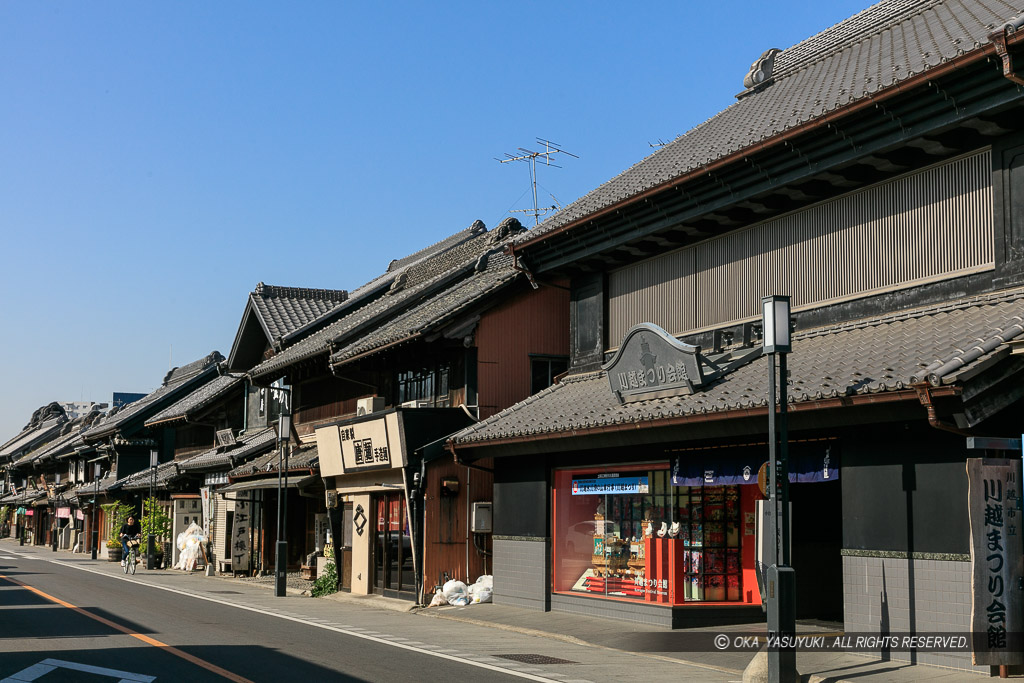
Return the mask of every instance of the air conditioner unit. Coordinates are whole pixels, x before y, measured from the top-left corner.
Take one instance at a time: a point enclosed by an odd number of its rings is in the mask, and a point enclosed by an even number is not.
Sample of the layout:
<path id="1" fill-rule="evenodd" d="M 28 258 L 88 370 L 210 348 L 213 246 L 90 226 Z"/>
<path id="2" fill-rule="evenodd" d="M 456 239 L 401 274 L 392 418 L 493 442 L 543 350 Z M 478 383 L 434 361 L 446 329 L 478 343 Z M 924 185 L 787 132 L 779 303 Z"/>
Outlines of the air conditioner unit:
<path id="1" fill-rule="evenodd" d="M 362 398 L 357 400 L 357 416 L 361 416 L 384 410 L 384 397 L 369 397 L 367 398 Z"/>
<path id="2" fill-rule="evenodd" d="M 428 401 L 411 400 L 400 404 L 400 408 L 424 408 L 431 407 L 431 403 Z"/>

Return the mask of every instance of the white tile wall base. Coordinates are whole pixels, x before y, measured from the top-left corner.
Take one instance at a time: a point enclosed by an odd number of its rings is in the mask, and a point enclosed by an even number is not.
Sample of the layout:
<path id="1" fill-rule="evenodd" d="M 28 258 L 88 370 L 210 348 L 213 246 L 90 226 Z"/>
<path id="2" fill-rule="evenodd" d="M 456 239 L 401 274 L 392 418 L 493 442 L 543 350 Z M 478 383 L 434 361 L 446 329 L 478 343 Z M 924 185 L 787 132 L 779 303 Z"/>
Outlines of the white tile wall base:
<path id="1" fill-rule="evenodd" d="M 494 589 L 493 600 L 496 604 L 504 604 L 537 609 L 545 611 L 549 609 L 548 585 L 548 567 L 549 543 L 547 539 L 529 540 L 514 540 L 495 538 L 493 542 Z"/>
<path id="2" fill-rule="evenodd" d="M 856 633 L 900 635 L 906 633 L 970 633 L 971 567 L 969 562 L 956 561 L 843 556 L 845 632 Z M 887 655 L 890 660 L 913 662 L 987 673 L 989 668 L 972 666 L 970 653 L 926 653 L 892 652 Z"/>

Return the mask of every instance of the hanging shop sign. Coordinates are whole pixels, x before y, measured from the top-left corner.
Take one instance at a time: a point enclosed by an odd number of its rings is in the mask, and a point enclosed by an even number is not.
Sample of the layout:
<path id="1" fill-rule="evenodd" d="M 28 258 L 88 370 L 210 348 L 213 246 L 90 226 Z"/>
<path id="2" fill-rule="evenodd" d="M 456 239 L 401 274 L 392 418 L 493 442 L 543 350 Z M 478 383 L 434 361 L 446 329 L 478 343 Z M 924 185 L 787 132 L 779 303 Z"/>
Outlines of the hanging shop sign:
<path id="1" fill-rule="evenodd" d="M 402 446 L 398 413 L 393 411 L 383 416 L 326 426 L 316 430 L 321 476 L 337 476 L 356 472 L 405 467 L 405 456 Z"/>
<path id="2" fill-rule="evenodd" d="M 70 518 L 70 507 L 59 507 L 56 511 L 56 517 L 59 519 L 66 519 Z"/>
<path id="3" fill-rule="evenodd" d="M 700 347 L 686 344 L 679 341 L 662 328 L 652 323 L 641 323 L 629 329 L 613 359 L 604 366 L 611 389 L 620 402 L 628 402 L 689 394 L 704 383 Z"/>
<path id="4" fill-rule="evenodd" d="M 623 477 L 588 479 L 572 479 L 572 495 L 609 495 L 632 494 L 645 494 L 649 493 L 648 477 L 644 476 L 636 477 Z"/>
<path id="5" fill-rule="evenodd" d="M 971 535 L 972 590 L 971 630 L 973 634 L 973 665 L 1012 665 L 1024 663 L 1024 649 L 1020 638 L 1023 629 L 1021 584 L 1024 579 L 1024 556 L 1022 552 L 1022 514 L 1018 506 L 1021 494 L 1021 464 L 1019 460 L 970 458 L 967 462 L 969 515 Z"/>

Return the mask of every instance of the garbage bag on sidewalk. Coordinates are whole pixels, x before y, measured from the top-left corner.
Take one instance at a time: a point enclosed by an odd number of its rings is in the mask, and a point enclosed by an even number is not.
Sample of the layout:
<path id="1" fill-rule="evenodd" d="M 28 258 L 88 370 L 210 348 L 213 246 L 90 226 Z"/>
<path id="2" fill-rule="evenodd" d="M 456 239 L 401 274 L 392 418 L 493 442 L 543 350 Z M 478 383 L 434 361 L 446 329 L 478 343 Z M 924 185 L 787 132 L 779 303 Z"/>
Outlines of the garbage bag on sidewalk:
<path id="1" fill-rule="evenodd" d="M 493 591 L 493 575 L 483 575 L 478 578 L 476 582 L 467 588 L 467 593 L 470 599 L 471 604 L 475 604 L 491 602 Z"/>
<path id="2" fill-rule="evenodd" d="M 447 600 L 442 590 L 441 589 L 437 589 L 428 607 L 433 607 L 442 606 L 447 604 Z"/>
<path id="3" fill-rule="evenodd" d="M 467 587 L 464 582 L 455 580 L 450 580 L 443 585 L 442 592 L 449 605 L 458 606 L 464 606 L 469 604 L 469 598 L 467 592 Z"/>

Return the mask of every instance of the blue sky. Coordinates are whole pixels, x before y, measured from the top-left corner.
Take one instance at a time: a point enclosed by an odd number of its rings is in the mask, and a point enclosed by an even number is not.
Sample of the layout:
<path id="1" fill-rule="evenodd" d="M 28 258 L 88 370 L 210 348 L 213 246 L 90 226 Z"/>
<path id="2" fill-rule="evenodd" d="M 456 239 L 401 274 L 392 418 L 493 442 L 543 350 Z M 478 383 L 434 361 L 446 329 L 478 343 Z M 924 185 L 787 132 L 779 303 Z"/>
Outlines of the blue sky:
<path id="1" fill-rule="evenodd" d="M 528 165 L 497 163 L 496 158 L 547 137 L 580 157 L 539 172 L 541 202 L 569 203 L 651 153 L 650 143 L 672 139 L 731 104 L 751 63 L 769 47 L 786 48 L 868 6 L 865 2 L 677 2 L 352 3 L 190 2 L 8 2 L 0 4 L 0 264 L 0 354 L 5 372 L 0 401 L 0 443 L 15 435 L 36 408 L 56 399 L 110 401 L 113 391 L 147 392 L 157 387 L 170 365 L 182 365 L 217 349 L 227 356 L 249 292 L 260 283 L 351 290 L 386 269 L 388 263 L 482 219 L 490 227 L 530 203 Z"/>

